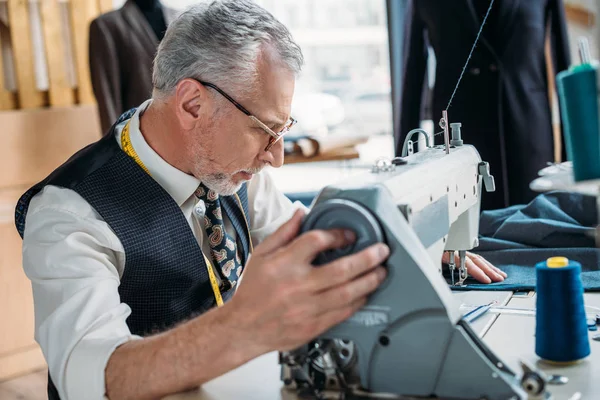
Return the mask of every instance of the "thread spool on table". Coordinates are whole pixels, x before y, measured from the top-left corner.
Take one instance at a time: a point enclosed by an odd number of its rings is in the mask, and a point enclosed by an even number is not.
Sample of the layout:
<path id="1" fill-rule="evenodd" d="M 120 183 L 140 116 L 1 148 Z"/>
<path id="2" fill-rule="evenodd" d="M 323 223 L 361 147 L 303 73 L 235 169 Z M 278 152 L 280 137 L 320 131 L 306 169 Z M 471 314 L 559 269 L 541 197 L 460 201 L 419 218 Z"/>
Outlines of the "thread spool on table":
<path id="1" fill-rule="evenodd" d="M 536 354 L 544 360 L 556 363 L 574 363 L 590 355 L 590 349 L 583 295 L 583 286 L 581 280 L 581 264 L 563 257 L 554 257 L 536 265 L 536 274 L 537 278 L 536 289 L 537 294 L 536 307 Z"/>
<path id="2" fill-rule="evenodd" d="M 600 99 L 600 73 L 598 61 L 590 59 L 588 41 L 584 37 L 579 43 L 580 49 L 581 63 L 557 74 L 557 89 L 563 122 L 566 148 L 568 159 L 573 161 L 574 178 L 576 182 L 594 179 L 600 179 L 600 117 L 599 113 Z"/>

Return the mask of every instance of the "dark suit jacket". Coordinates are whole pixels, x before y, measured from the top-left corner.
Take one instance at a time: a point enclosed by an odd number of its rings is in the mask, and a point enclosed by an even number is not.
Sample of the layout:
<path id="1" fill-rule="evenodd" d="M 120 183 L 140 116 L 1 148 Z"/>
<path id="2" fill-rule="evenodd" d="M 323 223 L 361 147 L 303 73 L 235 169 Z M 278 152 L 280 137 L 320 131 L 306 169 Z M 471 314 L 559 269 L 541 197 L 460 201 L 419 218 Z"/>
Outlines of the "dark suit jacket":
<path id="1" fill-rule="evenodd" d="M 553 161 L 554 147 L 544 51 L 546 30 L 548 26 L 552 36 L 552 55 L 556 73 L 568 68 L 570 61 L 568 42 L 562 0 L 496 0 L 489 18 L 448 112 L 450 122 L 461 122 L 464 142 L 475 145 L 483 160 L 488 161 L 496 182 L 496 193 L 484 193 L 481 204 L 484 209 L 505 207 L 513 204 L 526 203 L 535 195 L 529 188 L 529 184 L 548 161 Z M 438 123 L 447 105 L 475 39 L 482 20 L 472 2 L 484 1 L 487 5 L 491 0 L 410 0 L 407 8 L 404 55 L 403 83 L 399 101 L 399 131 L 395 132 L 397 155 L 400 154 L 405 135 L 412 129 L 419 127 L 424 98 L 430 96 L 432 117 L 439 132 Z M 428 44 L 433 48 L 437 62 L 434 88 L 429 94 L 424 88 Z"/>
<path id="2" fill-rule="evenodd" d="M 91 22 L 90 30 L 89 60 L 93 90 L 98 104 L 102 129 L 106 134 L 111 126 L 124 111 L 139 105 L 152 96 L 152 65 L 159 41 L 150 25 L 138 7 L 132 0 L 128 0 L 122 8 L 103 14 Z"/>

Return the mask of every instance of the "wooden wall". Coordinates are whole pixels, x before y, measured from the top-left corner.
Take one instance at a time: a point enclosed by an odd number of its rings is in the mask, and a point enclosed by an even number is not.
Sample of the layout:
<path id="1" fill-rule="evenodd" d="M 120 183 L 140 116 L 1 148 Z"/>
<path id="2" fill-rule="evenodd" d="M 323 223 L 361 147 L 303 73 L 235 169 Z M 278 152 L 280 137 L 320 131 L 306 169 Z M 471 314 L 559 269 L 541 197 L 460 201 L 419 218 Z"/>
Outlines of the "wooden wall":
<path id="1" fill-rule="evenodd" d="M 88 59 L 88 27 L 92 19 L 112 8 L 112 0 L 0 0 L 0 298 L 0 381 L 45 367 L 45 362 L 41 350 L 34 340 L 34 315 L 31 283 L 23 273 L 21 254 L 21 240 L 14 226 L 14 212 L 16 201 L 25 190 L 43 178 L 80 148 L 100 138 L 100 124 L 90 81 Z"/>
<path id="2" fill-rule="evenodd" d="M 0 78 L 0 110 L 37 108 L 47 106 L 57 106 L 61 107 L 79 104 L 95 104 L 90 82 L 88 56 L 89 23 L 101 13 L 109 11 L 112 7 L 112 0 L 0 0 Z"/>

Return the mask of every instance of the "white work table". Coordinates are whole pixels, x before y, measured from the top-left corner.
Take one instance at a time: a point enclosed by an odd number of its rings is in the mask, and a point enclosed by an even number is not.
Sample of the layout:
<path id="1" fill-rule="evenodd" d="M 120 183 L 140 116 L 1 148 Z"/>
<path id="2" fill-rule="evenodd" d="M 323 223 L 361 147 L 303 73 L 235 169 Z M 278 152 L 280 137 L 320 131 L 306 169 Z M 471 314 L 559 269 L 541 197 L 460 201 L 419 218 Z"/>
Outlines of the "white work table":
<path id="1" fill-rule="evenodd" d="M 549 374 L 559 374 L 569 377 L 569 382 L 562 386 L 547 386 L 556 400 L 570 400 L 598 398 L 600 394 L 600 342 L 591 340 L 591 356 L 575 365 L 565 367 L 541 363 L 535 353 L 535 317 L 524 315 L 500 314 L 488 313 L 473 322 L 472 326 L 494 353 L 514 371 L 520 371 L 519 360 L 524 359 Z M 280 370 L 277 353 L 268 353 L 228 373 L 205 384 L 197 390 L 172 396 L 165 399 L 172 400 L 294 400 L 300 398 L 284 388 L 280 379 Z M 491 292 L 471 291 L 454 293 L 458 303 L 474 305 L 487 303 L 496 299 L 500 305 L 522 308 L 535 308 L 535 295 L 528 297 L 517 297 L 508 292 Z M 585 293 L 586 305 L 600 307 L 600 293 Z M 589 332 L 590 337 L 599 331 Z"/>
<path id="2" fill-rule="evenodd" d="M 600 342 L 590 339 L 591 354 L 585 359 L 578 363 L 568 366 L 560 366 L 542 362 L 535 354 L 535 317 L 502 314 L 495 322 L 483 338 L 485 343 L 498 355 L 504 360 L 511 369 L 518 370 L 518 362 L 520 358 L 526 360 L 548 374 L 559 374 L 569 377 L 569 383 L 562 386 L 549 386 L 550 391 L 556 400 L 569 399 L 595 399 L 600 397 Z M 525 308 L 535 308 L 535 297 L 529 298 L 512 298 L 508 305 L 512 307 Z M 596 307 L 600 307 L 600 293 L 585 293 L 585 305 Z M 600 332 L 599 331 L 587 332 L 590 337 Z M 581 395 L 576 395 L 577 391 Z"/>

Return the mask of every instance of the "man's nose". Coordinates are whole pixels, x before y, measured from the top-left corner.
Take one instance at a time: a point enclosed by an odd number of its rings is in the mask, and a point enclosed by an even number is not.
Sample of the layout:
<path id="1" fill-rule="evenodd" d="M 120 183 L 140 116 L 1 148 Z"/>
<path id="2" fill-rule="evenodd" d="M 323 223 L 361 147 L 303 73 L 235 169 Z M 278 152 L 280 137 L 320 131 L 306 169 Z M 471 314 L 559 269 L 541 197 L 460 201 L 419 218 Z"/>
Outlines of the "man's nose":
<path id="1" fill-rule="evenodd" d="M 275 143 L 274 143 L 268 151 L 262 151 L 259 156 L 259 160 L 269 164 L 273 167 L 278 168 L 282 166 L 284 161 L 284 144 L 283 146 L 284 139 L 282 138 Z"/>

